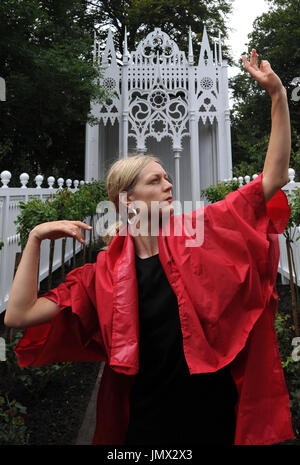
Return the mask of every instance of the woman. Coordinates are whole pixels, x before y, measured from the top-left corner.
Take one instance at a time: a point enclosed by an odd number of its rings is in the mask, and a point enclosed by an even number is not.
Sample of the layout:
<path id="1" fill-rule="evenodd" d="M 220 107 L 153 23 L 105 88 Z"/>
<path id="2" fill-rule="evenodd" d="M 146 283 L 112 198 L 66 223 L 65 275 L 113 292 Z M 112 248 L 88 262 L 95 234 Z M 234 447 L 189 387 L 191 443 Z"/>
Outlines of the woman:
<path id="1" fill-rule="evenodd" d="M 283 232 L 291 212 L 286 197 L 280 188 L 287 183 L 290 147 L 290 130 L 286 93 L 280 80 L 264 60 L 258 69 L 256 51 L 252 50 L 250 63 L 243 57 L 245 68 L 268 92 L 272 99 L 272 132 L 263 172 L 253 181 L 227 196 L 225 200 L 195 211 L 189 218 L 193 225 L 201 217 L 204 222 L 204 240 L 201 246 L 187 248 L 186 241 L 192 237 L 184 230 L 180 236 L 174 234 L 175 228 L 183 218 L 173 214 L 171 199 L 172 185 L 160 161 L 156 157 L 137 156 L 119 160 L 111 167 L 106 180 L 109 197 L 118 211 L 127 210 L 127 220 L 109 244 L 108 249 L 98 254 L 97 263 L 84 265 L 68 274 L 64 283 L 38 298 L 36 278 L 41 241 L 47 238 L 74 237 L 83 242 L 82 229 L 90 228 L 80 221 L 64 221 L 45 223 L 37 226 L 31 232 L 12 286 L 5 317 L 7 326 L 27 328 L 16 350 L 20 365 L 35 365 L 72 360 L 106 361 L 99 391 L 97 411 L 97 423 L 93 444 L 149 444 L 153 445 L 182 444 L 271 444 L 294 437 L 291 425 L 288 395 L 284 380 L 273 322 L 278 298 L 275 287 L 279 255 L 278 234 Z M 151 227 L 153 216 L 160 218 L 154 234 Z M 142 234 L 136 235 L 137 226 L 143 225 Z M 170 221 L 162 222 L 166 214 Z"/>

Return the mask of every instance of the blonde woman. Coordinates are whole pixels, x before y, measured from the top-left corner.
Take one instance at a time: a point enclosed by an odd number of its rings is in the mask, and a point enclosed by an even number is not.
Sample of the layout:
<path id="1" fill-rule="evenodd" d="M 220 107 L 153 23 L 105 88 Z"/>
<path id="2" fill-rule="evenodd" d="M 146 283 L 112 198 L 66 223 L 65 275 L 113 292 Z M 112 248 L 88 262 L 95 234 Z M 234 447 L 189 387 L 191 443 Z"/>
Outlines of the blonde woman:
<path id="1" fill-rule="evenodd" d="M 20 365 L 37 365 L 70 360 L 105 361 L 105 366 L 98 395 L 97 423 L 92 444 L 123 445 L 270 444 L 293 438 L 289 406 L 289 398 L 284 379 L 274 327 L 274 318 L 278 298 L 275 286 L 279 256 L 278 235 L 283 232 L 290 215 L 290 209 L 281 187 L 287 183 L 290 147 L 289 115 L 285 89 L 268 63 L 263 61 L 258 69 L 257 55 L 254 49 L 249 62 L 243 57 L 246 70 L 268 91 L 272 99 L 272 129 L 264 169 L 255 180 L 227 195 L 225 200 L 196 210 L 190 215 L 174 215 L 172 203 L 172 185 L 160 160 L 151 156 L 137 155 L 116 161 L 107 174 L 107 187 L 110 200 L 123 217 L 113 236 L 107 235 L 108 248 L 100 252 L 95 263 L 85 265 L 70 272 L 63 283 L 42 296 L 37 297 L 36 279 L 41 241 L 47 238 L 75 237 L 83 242 L 82 229 L 89 229 L 81 221 L 61 221 L 41 224 L 32 230 L 11 289 L 5 319 L 7 326 L 27 328 L 15 351 Z M 201 218 L 204 222 L 204 240 L 199 246 L 187 246 L 187 241 L 195 239 L 188 228 L 179 235 L 173 232 L 186 216 L 193 225 Z M 159 218 L 153 233 L 153 218 Z"/>

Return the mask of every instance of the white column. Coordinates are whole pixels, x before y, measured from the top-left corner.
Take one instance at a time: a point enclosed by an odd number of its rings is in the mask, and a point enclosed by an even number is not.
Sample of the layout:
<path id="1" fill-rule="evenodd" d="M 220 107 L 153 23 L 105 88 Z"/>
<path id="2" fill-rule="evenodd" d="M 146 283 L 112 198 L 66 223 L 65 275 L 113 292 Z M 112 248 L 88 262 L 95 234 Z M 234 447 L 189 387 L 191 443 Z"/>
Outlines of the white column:
<path id="1" fill-rule="evenodd" d="M 182 150 L 183 149 L 174 149 L 175 170 L 175 200 L 181 201 L 180 182 L 180 154 Z"/>
<path id="2" fill-rule="evenodd" d="M 93 178 L 98 180 L 99 174 L 99 124 L 92 126 L 87 123 L 86 126 L 86 131 L 85 154 L 85 180 L 89 181 Z"/>
<path id="3" fill-rule="evenodd" d="M 121 138 L 120 144 L 122 148 L 121 151 L 120 156 L 124 158 L 128 156 L 128 124 L 129 106 L 128 83 L 128 72 L 129 56 L 127 48 L 127 33 L 125 27 L 124 46 L 123 60 L 122 75 L 122 86 L 121 106 L 122 104 L 121 113 L 121 125 L 122 127 L 120 132 L 122 140 Z"/>
<path id="4" fill-rule="evenodd" d="M 230 115 L 228 88 L 228 75 L 227 71 L 228 65 L 226 60 L 223 60 L 223 64 L 219 69 L 219 106 L 218 129 L 218 178 L 218 182 L 232 177 L 232 159 L 231 138 Z"/>
<path id="5" fill-rule="evenodd" d="M 190 157 L 191 179 L 191 183 L 192 205 L 193 211 L 196 207 L 196 201 L 200 199 L 200 172 L 199 149 L 198 119 L 196 113 L 196 107 L 197 105 L 195 87 L 195 73 L 194 60 L 192 48 L 191 32 L 190 31 L 189 46 L 189 65 L 188 69 L 189 81 L 188 101 L 189 109 L 189 121 L 190 143 Z"/>
<path id="6" fill-rule="evenodd" d="M 200 176 L 199 143 L 198 120 L 197 120 L 195 111 L 190 111 L 190 154 L 191 176 L 192 199 L 193 209 L 197 208 L 196 207 L 196 201 L 200 199 Z"/>

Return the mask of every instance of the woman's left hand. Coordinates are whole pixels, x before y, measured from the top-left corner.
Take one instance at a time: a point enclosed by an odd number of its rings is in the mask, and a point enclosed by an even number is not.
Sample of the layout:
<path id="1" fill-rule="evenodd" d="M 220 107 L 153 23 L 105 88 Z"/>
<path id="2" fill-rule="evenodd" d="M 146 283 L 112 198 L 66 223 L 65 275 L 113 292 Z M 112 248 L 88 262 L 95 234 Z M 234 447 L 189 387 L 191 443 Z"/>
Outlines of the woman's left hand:
<path id="1" fill-rule="evenodd" d="M 272 69 L 270 63 L 266 60 L 261 60 L 260 67 L 258 67 L 258 56 L 255 49 L 252 49 L 250 59 L 250 64 L 248 61 L 246 55 L 242 55 L 242 59 L 244 67 L 255 80 L 268 92 L 271 97 L 281 92 L 285 89 L 279 77 L 275 73 Z"/>

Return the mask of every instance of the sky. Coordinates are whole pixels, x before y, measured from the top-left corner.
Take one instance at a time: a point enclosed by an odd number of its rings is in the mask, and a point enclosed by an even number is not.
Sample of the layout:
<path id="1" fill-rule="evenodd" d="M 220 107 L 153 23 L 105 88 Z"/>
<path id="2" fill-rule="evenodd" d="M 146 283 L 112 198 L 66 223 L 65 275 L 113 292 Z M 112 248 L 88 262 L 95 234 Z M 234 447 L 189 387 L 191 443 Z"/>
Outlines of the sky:
<path id="1" fill-rule="evenodd" d="M 233 29 L 229 34 L 229 39 L 225 42 L 231 46 L 233 56 L 236 62 L 241 56 L 241 55 L 246 49 L 245 43 L 247 43 L 248 39 L 247 35 L 252 31 L 252 25 L 256 17 L 269 10 L 269 3 L 265 0 L 233 0 L 233 11 L 227 23 L 228 28 Z M 228 70 L 228 76 L 231 77 L 241 71 L 236 67 L 230 67 Z"/>

